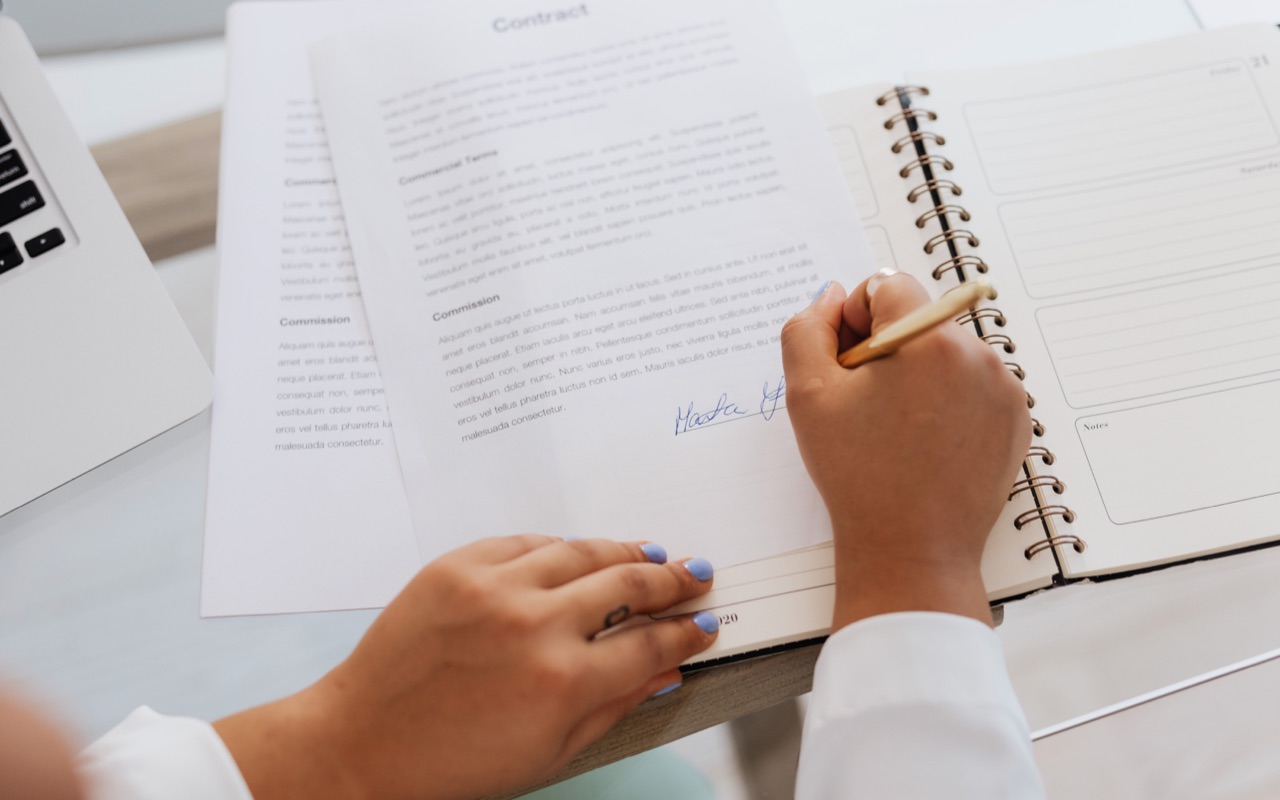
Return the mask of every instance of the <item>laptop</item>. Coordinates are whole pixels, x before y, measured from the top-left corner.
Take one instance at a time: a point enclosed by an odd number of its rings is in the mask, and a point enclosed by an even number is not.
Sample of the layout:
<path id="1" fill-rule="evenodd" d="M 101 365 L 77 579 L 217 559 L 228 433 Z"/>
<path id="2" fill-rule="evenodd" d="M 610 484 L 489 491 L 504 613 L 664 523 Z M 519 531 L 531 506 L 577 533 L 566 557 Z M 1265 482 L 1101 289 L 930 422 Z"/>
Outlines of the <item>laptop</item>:
<path id="1" fill-rule="evenodd" d="M 232 0 L 112 0 L 108 2 L 89 0 L 73 3 L 55 0 L 5 0 L 4 6 L 7 13 L 20 22 L 37 52 L 45 56 L 94 51 L 139 45 L 171 42 L 222 35 L 227 9 Z"/>
<path id="2" fill-rule="evenodd" d="M 42 73 L 34 50 L 15 21 L 0 15 L 0 514 L 5 514 L 201 412 L 211 401 L 212 383 L 209 370 L 89 152 L 77 136 Z"/>

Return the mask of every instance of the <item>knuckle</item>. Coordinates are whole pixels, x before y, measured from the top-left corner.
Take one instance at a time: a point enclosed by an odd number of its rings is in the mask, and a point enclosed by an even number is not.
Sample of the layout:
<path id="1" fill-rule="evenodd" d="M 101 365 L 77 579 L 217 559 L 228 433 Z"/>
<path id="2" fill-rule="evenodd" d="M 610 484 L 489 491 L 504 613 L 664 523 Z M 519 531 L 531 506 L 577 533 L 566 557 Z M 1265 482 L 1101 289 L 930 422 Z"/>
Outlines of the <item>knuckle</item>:
<path id="1" fill-rule="evenodd" d="M 536 604 L 524 602 L 504 602 L 499 604 L 491 604 L 490 609 L 495 622 L 503 633 L 514 638 L 524 638 L 541 630 L 546 626 L 547 617 L 543 610 Z"/>
<path id="2" fill-rule="evenodd" d="M 533 661 L 531 668 L 541 689 L 556 694 L 573 691 L 580 683 L 580 674 L 581 668 L 578 663 L 559 652 L 543 650 Z"/>
<path id="3" fill-rule="evenodd" d="M 798 352 L 811 348 L 820 331 L 817 326 L 825 327 L 827 324 L 802 312 L 786 321 L 780 333 L 779 340 L 784 363 L 790 363 Z"/>
<path id="4" fill-rule="evenodd" d="M 657 623 L 644 626 L 640 630 L 640 650 L 645 670 L 650 674 L 654 674 L 668 667 L 671 659 L 670 648 L 664 629 L 672 627 L 666 623 Z"/>
<path id="5" fill-rule="evenodd" d="M 563 541 L 564 557 L 570 560 L 576 565 L 584 567 L 597 561 L 596 554 L 598 547 L 598 541 L 584 540 Z"/>
<path id="6" fill-rule="evenodd" d="M 516 534 L 511 537 L 515 540 L 527 551 L 531 551 L 550 542 L 555 541 L 555 537 L 551 537 L 543 534 L 533 533 Z"/>
<path id="7" fill-rule="evenodd" d="M 640 564 L 630 564 L 618 568 L 616 577 L 621 589 L 627 597 L 645 597 L 651 594 L 651 575 L 653 571 Z"/>
<path id="8" fill-rule="evenodd" d="M 783 326 L 780 335 L 780 339 L 783 347 L 786 348 L 789 342 L 794 343 L 794 339 L 798 334 L 804 323 L 804 319 L 802 315 L 796 315 L 787 320 Z"/>
<path id="9" fill-rule="evenodd" d="M 956 363 L 970 354 L 976 352 L 981 354 L 985 347 L 980 340 L 957 326 L 945 326 L 935 331 L 934 335 L 924 337 L 927 343 L 926 347 L 930 356 L 946 363 Z"/>
<path id="10" fill-rule="evenodd" d="M 604 539 L 589 539 L 575 541 L 570 543 L 576 553 L 581 560 L 581 565 L 584 570 L 591 571 L 602 569 L 612 564 L 620 563 L 637 560 L 637 555 L 620 542 Z"/>
<path id="11" fill-rule="evenodd" d="M 489 611 L 495 604 L 495 587 L 487 580 L 477 577 L 465 576 L 455 576 L 450 587 L 451 600 L 460 608 L 472 608 L 482 612 Z"/>
<path id="12" fill-rule="evenodd" d="M 595 554 L 597 561 L 601 566 L 618 563 L 647 562 L 638 545 L 631 544 L 609 539 L 600 540 L 600 545 Z"/>
<path id="13" fill-rule="evenodd" d="M 793 408 L 803 410 L 813 407 L 830 394 L 825 379 L 815 376 L 792 378 L 788 378 L 785 394 L 788 408 Z"/>
<path id="14" fill-rule="evenodd" d="M 498 573 L 485 570 L 461 570 L 451 569 L 436 577 L 436 584 L 441 594 L 444 605 L 466 618 L 513 637 L 522 637 L 545 625 L 546 613 L 540 604 L 525 602 Z"/>

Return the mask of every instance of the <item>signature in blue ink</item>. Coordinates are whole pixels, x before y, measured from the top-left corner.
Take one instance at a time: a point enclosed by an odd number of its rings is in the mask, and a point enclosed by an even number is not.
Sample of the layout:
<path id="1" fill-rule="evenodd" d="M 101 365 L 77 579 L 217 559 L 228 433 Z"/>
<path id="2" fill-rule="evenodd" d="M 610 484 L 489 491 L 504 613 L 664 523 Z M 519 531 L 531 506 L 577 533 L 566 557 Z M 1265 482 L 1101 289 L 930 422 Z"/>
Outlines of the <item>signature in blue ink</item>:
<path id="1" fill-rule="evenodd" d="M 763 396 L 759 405 L 760 413 L 765 421 L 770 421 L 778 409 L 780 401 L 784 400 L 786 391 L 785 376 L 781 376 L 772 388 L 769 381 L 765 381 L 763 387 Z"/>
<path id="2" fill-rule="evenodd" d="M 750 412 L 731 400 L 727 392 L 721 394 L 713 408 L 708 411 L 700 411 L 693 400 L 685 406 L 677 408 L 675 431 L 676 436 L 704 427 L 746 417 L 760 417 L 766 422 L 771 420 L 779 409 L 785 409 L 785 377 L 780 377 L 776 382 L 764 381 L 757 412 Z"/>
<path id="3" fill-rule="evenodd" d="M 725 421 L 737 416 L 744 416 L 748 414 L 735 403 L 729 400 L 727 393 L 722 393 L 713 409 L 705 412 L 697 412 L 694 401 L 690 401 L 686 407 L 678 408 L 675 429 L 675 436 L 716 422 Z"/>

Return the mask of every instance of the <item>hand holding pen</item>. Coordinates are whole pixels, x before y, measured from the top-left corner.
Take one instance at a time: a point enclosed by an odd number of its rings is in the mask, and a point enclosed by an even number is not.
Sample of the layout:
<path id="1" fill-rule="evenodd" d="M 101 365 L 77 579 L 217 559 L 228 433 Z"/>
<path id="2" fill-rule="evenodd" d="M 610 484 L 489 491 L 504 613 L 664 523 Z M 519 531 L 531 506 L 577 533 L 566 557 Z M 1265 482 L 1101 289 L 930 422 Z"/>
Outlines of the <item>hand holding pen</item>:
<path id="1" fill-rule="evenodd" d="M 900 611 L 935 611 L 960 614 L 991 622 L 980 566 L 987 536 L 1001 512 L 1031 437 L 1025 390 L 989 346 L 968 329 L 948 322 L 974 299 L 963 297 L 960 309 L 932 303 L 923 286 L 909 275 L 879 273 L 847 294 L 837 282 L 823 288 L 810 306 L 789 321 L 781 334 L 788 410 L 803 460 L 829 511 L 836 550 L 836 629 L 869 616 Z"/>

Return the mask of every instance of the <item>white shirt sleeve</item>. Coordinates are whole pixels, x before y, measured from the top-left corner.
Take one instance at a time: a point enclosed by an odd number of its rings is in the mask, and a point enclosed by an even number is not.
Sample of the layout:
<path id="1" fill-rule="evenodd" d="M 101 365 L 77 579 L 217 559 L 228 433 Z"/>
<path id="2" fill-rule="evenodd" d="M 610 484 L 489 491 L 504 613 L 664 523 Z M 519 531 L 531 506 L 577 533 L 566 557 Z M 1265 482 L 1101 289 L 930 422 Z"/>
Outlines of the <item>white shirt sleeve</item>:
<path id="1" fill-rule="evenodd" d="M 829 798 L 1042 798 L 1046 795 L 1033 759 L 1028 726 L 1009 680 L 1000 643 L 993 630 L 975 620 L 950 614 L 915 612 L 870 617 L 840 630 L 827 641 L 817 662 L 803 736 L 796 796 L 800 800 L 825 800 Z"/>
<path id="2" fill-rule="evenodd" d="M 252 800 L 252 796 L 232 756 L 210 724 L 196 719 L 164 716 L 142 706 L 80 754 L 76 764 L 89 800 L 248 800 Z"/>

